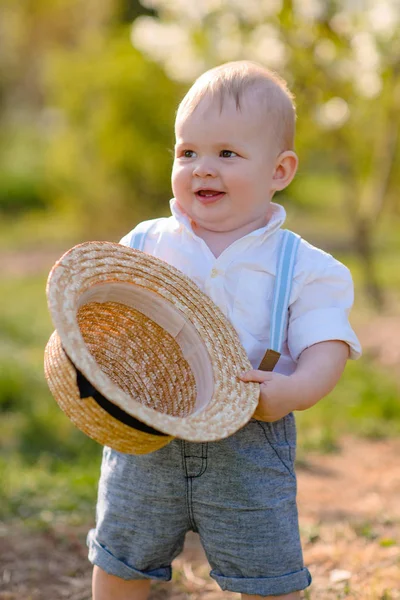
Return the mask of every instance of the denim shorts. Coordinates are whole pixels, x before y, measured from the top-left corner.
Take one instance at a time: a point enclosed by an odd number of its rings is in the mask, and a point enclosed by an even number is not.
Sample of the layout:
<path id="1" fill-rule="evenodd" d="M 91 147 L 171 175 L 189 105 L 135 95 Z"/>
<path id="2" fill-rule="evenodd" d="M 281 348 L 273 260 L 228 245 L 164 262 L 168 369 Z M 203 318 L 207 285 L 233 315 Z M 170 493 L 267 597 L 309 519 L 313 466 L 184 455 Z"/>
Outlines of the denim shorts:
<path id="1" fill-rule="evenodd" d="M 89 560 L 108 573 L 127 580 L 148 578 L 158 581 L 171 580 L 171 561 L 182 551 L 185 535 L 190 530 L 198 533 L 212 570 L 210 574 L 223 590 L 264 596 L 285 594 L 306 588 L 311 582 L 310 574 L 303 564 L 298 524 L 294 462 L 296 436 L 294 418 L 291 414 L 277 422 L 269 423 L 252 420 L 235 434 L 221 441 L 209 443 L 193 443 L 176 439 L 158 451 L 140 456 L 126 455 L 105 447 L 99 486 L 96 527 L 88 534 Z"/>

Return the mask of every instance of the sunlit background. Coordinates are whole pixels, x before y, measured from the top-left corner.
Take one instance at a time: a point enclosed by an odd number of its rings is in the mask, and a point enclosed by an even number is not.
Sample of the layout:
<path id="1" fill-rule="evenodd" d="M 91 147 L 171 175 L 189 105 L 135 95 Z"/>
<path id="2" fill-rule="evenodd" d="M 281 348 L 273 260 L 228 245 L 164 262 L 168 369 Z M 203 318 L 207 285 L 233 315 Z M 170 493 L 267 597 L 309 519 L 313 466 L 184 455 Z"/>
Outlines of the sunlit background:
<path id="1" fill-rule="evenodd" d="M 168 214 L 174 114 L 177 104 L 196 76 L 206 69 L 228 60 L 253 59 L 281 73 L 295 95 L 298 113 L 296 149 L 300 158 L 300 169 L 293 184 L 276 198 L 288 209 L 288 226 L 342 260 L 351 268 L 357 286 L 353 322 L 364 344 L 364 359 L 349 366 L 339 387 L 327 400 L 299 418 L 300 459 L 305 460 L 309 451 L 330 452 L 339 449 L 343 434 L 382 439 L 400 435 L 399 321 L 400 291 L 400 0 L 54 0 L 2 0 L 0 7 L 0 409 L 0 479 L 0 516 L 6 521 L 23 518 L 39 524 L 92 518 L 100 448 L 74 429 L 52 400 L 43 377 L 43 350 L 52 328 L 47 310 L 44 290 L 47 274 L 55 259 L 76 243 L 97 239 L 117 241 L 139 221 Z"/>

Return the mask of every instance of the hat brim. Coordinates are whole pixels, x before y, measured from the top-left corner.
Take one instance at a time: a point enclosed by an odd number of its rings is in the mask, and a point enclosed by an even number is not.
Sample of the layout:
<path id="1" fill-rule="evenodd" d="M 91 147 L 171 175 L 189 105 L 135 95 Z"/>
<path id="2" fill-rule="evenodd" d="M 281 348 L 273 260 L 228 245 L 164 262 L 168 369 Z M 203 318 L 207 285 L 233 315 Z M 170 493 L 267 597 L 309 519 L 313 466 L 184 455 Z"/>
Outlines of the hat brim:
<path id="1" fill-rule="evenodd" d="M 47 290 L 49 308 L 56 330 L 46 348 L 45 369 L 50 388 L 58 403 L 80 429 L 101 443 L 114 447 L 119 444 L 121 451 L 138 453 L 164 445 L 173 437 L 199 442 L 213 441 L 227 437 L 237 431 L 249 421 L 257 406 L 259 394 L 259 384 L 241 382 L 236 376 L 252 367 L 234 328 L 215 304 L 187 277 L 170 265 L 148 254 L 117 244 L 106 242 L 87 242 L 71 249 L 55 264 L 49 275 Z M 85 341 L 78 320 L 78 310 L 89 302 L 117 302 L 140 311 L 155 321 L 175 338 L 194 375 L 197 397 L 192 413 L 182 417 L 155 410 L 122 389 L 102 370 Z M 95 402 L 82 402 L 76 387 L 74 366 L 82 373 L 92 386 L 123 411 L 165 435 L 157 436 L 133 430 L 109 415 Z"/>

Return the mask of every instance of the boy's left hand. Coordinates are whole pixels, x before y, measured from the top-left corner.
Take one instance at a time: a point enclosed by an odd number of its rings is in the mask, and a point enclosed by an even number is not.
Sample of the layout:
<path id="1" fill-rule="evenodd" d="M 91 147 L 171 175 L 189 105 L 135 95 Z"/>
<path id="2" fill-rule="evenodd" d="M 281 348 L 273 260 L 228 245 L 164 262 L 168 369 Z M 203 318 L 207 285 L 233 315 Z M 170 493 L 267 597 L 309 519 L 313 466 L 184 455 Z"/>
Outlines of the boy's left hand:
<path id="1" fill-rule="evenodd" d="M 304 410 L 309 408 L 330 392 L 336 385 L 342 373 L 349 355 L 349 347 L 346 343 L 339 340 L 331 340 L 317 343 L 305 349 L 301 354 L 298 360 L 295 372 L 288 376 L 273 372 L 267 372 L 259 370 L 251 370 L 241 374 L 238 378 L 245 382 L 260 382 L 260 394 L 259 403 L 254 414 L 255 418 L 263 421 L 272 422 L 278 420 L 294 410 Z"/>
<path id="2" fill-rule="evenodd" d="M 278 373 L 261 371 L 262 370 L 250 370 L 240 375 L 239 379 L 245 382 L 256 382 L 260 383 L 260 392 L 259 403 L 254 414 L 254 418 L 267 422 L 273 422 L 282 418 L 294 410 L 296 403 L 295 401 L 297 394 L 290 376 L 286 376 Z"/>

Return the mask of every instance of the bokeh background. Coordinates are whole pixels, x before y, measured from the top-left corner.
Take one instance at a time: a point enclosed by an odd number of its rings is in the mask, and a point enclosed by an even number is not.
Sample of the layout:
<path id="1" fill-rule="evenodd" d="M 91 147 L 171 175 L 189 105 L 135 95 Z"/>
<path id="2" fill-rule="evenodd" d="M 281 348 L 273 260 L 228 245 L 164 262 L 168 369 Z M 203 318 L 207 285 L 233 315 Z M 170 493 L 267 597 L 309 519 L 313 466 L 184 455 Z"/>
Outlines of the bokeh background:
<path id="1" fill-rule="evenodd" d="M 224 61 L 246 58 L 255 60 L 283 74 L 295 95 L 298 112 L 296 148 L 300 158 L 300 171 L 291 186 L 276 198 L 288 209 L 288 227 L 336 256 L 351 268 L 357 289 L 352 321 L 364 344 L 364 358 L 349 365 L 338 388 L 315 408 L 299 416 L 299 461 L 306 461 L 310 452 L 338 452 L 344 435 L 370 439 L 390 439 L 400 434 L 400 308 L 400 0 L 23 0 L 0 0 L 0 366 L 0 518 L 8 524 L 19 520 L 42 529 L 58 522 L 74 524 L 92 519 L 101 448 L 74 428 L 51 397 L 43 377 L 43 349 L 52 330 L 45 299 L 45 279 L 54 261 L 77 242 L 99 239 L 117 241 L 139 221 L 168 214 L 175 107 L 196 75 Z"/>

